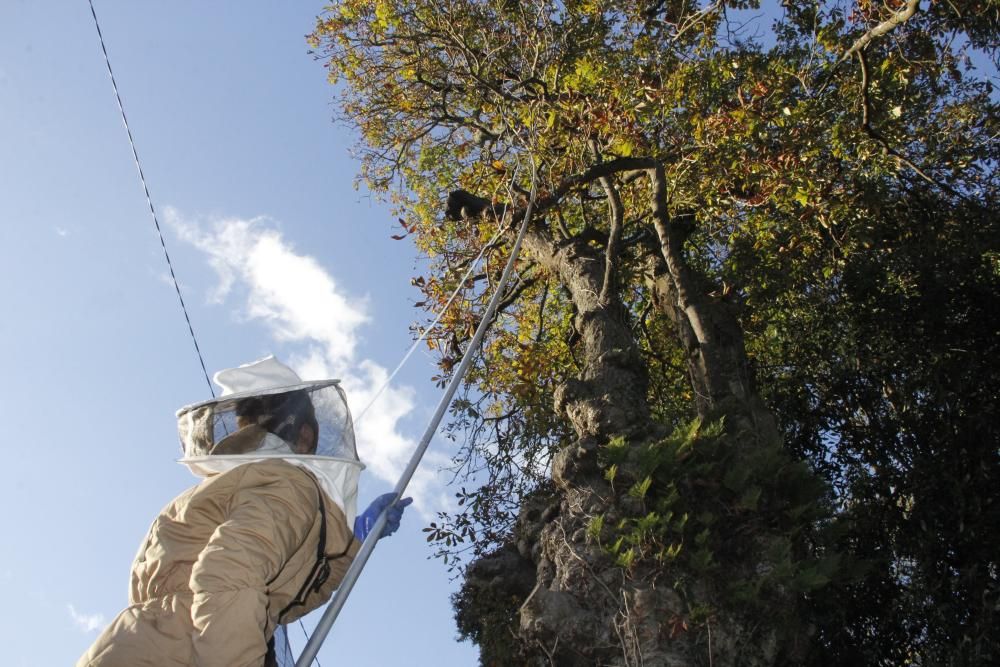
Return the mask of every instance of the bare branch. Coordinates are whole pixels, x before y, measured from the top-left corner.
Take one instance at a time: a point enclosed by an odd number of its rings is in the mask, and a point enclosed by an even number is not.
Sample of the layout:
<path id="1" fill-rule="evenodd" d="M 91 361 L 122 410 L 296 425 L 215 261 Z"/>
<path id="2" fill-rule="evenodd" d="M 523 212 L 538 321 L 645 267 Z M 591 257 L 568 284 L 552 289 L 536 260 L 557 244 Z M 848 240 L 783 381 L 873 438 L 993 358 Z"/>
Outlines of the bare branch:
<path id="1" fill-rule="evenodd" d="M 546 281 L 543 286 L 543 291 L 540 299 L 538 319 L 538 329 L 535 338 L 535 343 L 540 343 L 542 340 L 544 332 L 544 319 L 545 309 L 549 293 L 549 283 Z"/>
<path id="2" fill-rule="evenodd" d="M 614 267 L 620 250 L 624 213 L 624 209 L 619 192 L 610 176 L 601 176 L 599 181 L 606 193 L 609 207 L 610 221 L 608 238 L 605 255 L 605 270 L 598 302 L 604 304 L 609 304 L 610 293 L 614 286 L 615 278 Z M 600 163 L 601 157 L 596 141 L 592 140 L 588 144 L 596 159 Z"/>
<path id="3" fill-rule="evenodd" d="M 880 144 L 885 152 L 910 169 L 920 177 L 929 183 L 954 196 L 965 198 L 965 196 L 929 175 L 901 153 L 892 147 L 886 138 L 871 126 L 871 103 L 869 93 L 870 79 L 866 57 L 863 51 L 858 51 L 857 55 L 860 65 L 862 76 L 861 88 L 862 100 L 862 128 L 868 136 Z"/>
<path id="4" fill-rule="evenodd" d="M 571 235 L 566 227 L 562 212 L 562 208 L 561 205 L 556 205 L 555 210 L 555 218 L 556 224 L 555 226 L 561 238 L 565 240 L 571 238 Z"/>

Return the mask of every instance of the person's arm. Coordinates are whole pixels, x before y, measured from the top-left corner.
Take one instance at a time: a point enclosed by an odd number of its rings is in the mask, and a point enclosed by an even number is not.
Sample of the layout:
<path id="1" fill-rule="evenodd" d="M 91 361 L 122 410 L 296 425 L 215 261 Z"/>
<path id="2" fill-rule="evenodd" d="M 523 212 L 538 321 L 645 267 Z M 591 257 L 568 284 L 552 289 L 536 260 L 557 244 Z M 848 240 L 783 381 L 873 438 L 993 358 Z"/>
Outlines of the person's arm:
<path id="1" fill-rule="evenodd" d="M 315 486 L 297 471 L 287 475 L 263 475 L 250 464 L 230 501 L 227 520 L 218 527 L 193 566 L 190 581 L 193 598 L 191 613 L 195 633 L 193 638 L 194 664 L 200 667 L 261 667 L 266 651 L 267 606 L 267 586 L 306 537 L 315 520 L 318 509 Z"/>

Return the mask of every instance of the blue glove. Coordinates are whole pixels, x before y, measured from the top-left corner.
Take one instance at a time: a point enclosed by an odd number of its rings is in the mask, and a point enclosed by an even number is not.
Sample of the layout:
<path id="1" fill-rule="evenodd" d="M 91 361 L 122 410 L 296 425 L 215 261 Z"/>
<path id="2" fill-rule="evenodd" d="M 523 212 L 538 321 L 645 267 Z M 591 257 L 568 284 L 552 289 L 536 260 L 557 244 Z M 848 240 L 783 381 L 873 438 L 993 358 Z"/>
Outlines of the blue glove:
<path id="1" fill-rule="evenodd" d="M 393 506 L 389 507 L 395 497 L 395 493 L 388 493 L 379 496 L 370 504 L 366 510 L 356 517 L 353 529 L 353 533 L 358 540 L 363 542 L 371 531 L 381 513 L 388 507 L 387 516 L 387 522 L 380 538 L 391 535 L 399 528 L 404 508 L 412 503 L 412 498 L 403 498 Z"/>

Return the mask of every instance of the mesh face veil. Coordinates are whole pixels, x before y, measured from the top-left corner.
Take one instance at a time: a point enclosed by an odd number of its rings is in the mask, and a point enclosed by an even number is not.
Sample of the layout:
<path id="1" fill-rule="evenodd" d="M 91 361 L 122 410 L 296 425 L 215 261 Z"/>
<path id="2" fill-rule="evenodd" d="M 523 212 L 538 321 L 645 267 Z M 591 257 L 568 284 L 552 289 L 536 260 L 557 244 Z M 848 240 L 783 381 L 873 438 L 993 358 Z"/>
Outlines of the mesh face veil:
<path id="1" fill-rule="evenodd" d="M 179 434 L 185 462 L 203 457 L 229 455 L 278 454 L 335 458 L 350 462 L 358 462 L 351 418 L 343 392 L 337 381 L 330 380 L 231 395 L 183 408 L 177 413 Z"/>

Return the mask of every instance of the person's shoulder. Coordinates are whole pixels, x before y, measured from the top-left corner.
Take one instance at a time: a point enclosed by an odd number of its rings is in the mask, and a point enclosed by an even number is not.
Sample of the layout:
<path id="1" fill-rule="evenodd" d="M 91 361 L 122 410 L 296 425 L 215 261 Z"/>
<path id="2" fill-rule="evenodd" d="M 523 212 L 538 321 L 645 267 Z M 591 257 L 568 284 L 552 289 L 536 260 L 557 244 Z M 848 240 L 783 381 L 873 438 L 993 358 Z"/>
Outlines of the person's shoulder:
<path id="1" fill-rule="evenodd" d="M 276 458 L 255 461 L 246 463 L 207 479 L 192 490 L 184 502 L 197 502 L 202 499 L 217 503 L 222 499 L 227 499 L 227 503 L 242 496 L 263 494 L 299 500 L 314 498 L 317 492 L 315 479 L 304 469 L 281 459 Z"/>
<path id="2" fill-rule="evenodd" d="M 241 475 L 236 482 L 237 486 L 244 488 L 253 487 L 265 487 L 293 489 L 302 493 L 314 494 L 316 486 L 314 479 L 308 471 L 301 467 L 280 459 L 267 459 L 246 464 L 229 473 L 236 472 L 241 469 Z"/>
<path id="3" fill-rule="evenodd" d="M 273 476 L 282 477 L 299 477 L 306 478 L 307 472 L 302 468 L 292 463 L 281 458 L 266 458 L 268 459 L 257 460 L 239 467 L 247 469 L 244 471 L 249 475 Z"/>

